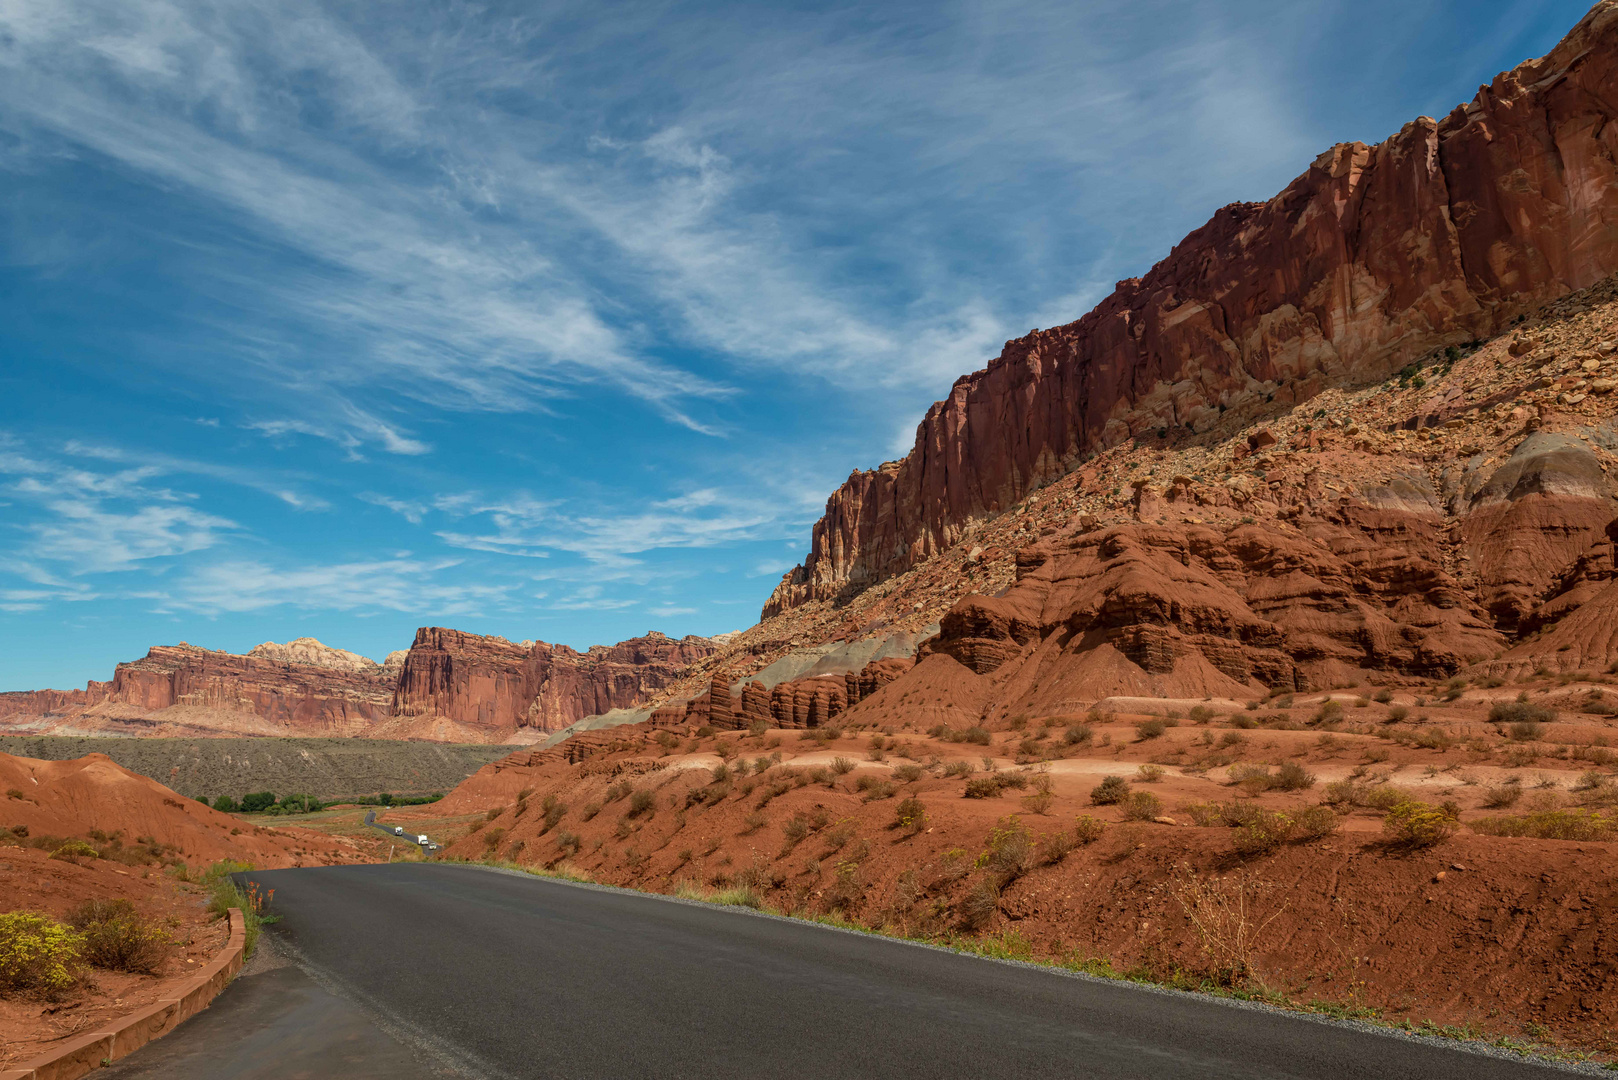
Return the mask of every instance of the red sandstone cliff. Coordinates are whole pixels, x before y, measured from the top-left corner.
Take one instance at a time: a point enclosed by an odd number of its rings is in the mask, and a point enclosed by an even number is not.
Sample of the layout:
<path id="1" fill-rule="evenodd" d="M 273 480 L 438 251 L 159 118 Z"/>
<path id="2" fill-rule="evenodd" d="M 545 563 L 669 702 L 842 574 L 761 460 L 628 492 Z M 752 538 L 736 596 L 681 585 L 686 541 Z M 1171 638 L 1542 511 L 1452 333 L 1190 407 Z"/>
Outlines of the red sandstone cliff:
<path id="1" fill-rule="evenodd" d="M 1210 428 L 1228 411 L 1250 416 L 1271 402 L 1296 403 L 1329 386 L 1372 383 L 1433 348 L 1487 336 L 1547 300 L 1592 285 L 1618 267 L 1618 53 L 1618 2 L 1602 0 L 1552 53 L 1502 74 L 1442 121 L 1420 118 L 1380 145 L 1341 144 L 1322 154 L 1302 176 L 1269 202 L 1227 206 L 1140 279 L 1123 280 L 1109 298 L 1077 322 L 1011 341 L 987 369 L 962 377 L 921 422 L 913 450 L 902 460 L 854 474 L 830 498 L 805 563 L 785 576 L 764 607 L 765 619 L 809 601 L 844 596 L 904 571 L 958 541 L 970 523 L 1000 513 L 1092 454 L 1149 430 Z"/>
<path id="2" fill-rule="evenodd" d="M 608 647 L 599 645 L 582 654 L 568 647 L 540 642 L 517 644 L 441 628 L 421 628 L 403 666 L 392 702 L 395 716 L 441 716 L 462 723 L 511 734 L 521 727 L 548 734 L 585 717 L 639 705 L 682 673 L 685 668 L 717 651 L 707 639 L 691 636 L 677 640 L 653 633 Z"/>
<path id="3" fill-rule="evenodd" d="M 0 694 L 0 730 L 181 736 L 240 735 L 359 736 L 485 742 L 538 739 L 583 717 L 639 705 L 694 663 L 716 651 L 708 639 L 691 636 L 677 642 L 658 633 L 580 652 L 542 642 L 515 643 L 441 628 L 421 628 L 409 653 L 391 654 L 386 665 L 305 639 L 283 645 L 265 643 L 245 656 L 186 645 L 154 647 L 140 660 L 119 664 L 111 682 L 93 682 L 83 691 L 46 690 Z"/>

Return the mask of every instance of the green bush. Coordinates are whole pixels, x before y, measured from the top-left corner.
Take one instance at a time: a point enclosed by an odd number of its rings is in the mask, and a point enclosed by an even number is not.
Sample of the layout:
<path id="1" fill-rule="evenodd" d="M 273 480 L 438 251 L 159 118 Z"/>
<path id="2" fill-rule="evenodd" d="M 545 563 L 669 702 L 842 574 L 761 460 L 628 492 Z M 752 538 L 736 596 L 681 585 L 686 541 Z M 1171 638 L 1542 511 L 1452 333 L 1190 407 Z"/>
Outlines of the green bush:
<path id="1" fill-rule="evenodd" d="M 1236 829 L 1234 839 L 1235 848 L 1241 855 L 1252 856 L 1267 853 L 1274 850 L 1291 837 L 1293 830 L 1293 821 L 1288 815 L 1259 809 L 1249 821 Z"/>
<path id="2" fill-rule="evenodd" d="M 82 961 L 82 938 L 70 928 L 38 913 L 19 911 L 0 915 L 0 993 L 35 991 L 53 996 L 67 990 L 78 981 L 78 968 Z"/>
<path id="3" fill-rule="evenodd" d="M 1438 843 L 1455 832 L 1456 821 L 1445 809 L 1415 800 L 1408 800 L 1395 805 L 1384 818 L 1384 832 L 1396 843 L 1411 847 L 1427 847 Z"/>
<path id="4" fill-rule="evenodd" d="M 220 795 L 213 801 L 212 806 L 215 810 L 227 813 L 235 813 L 240 809 L 239 804 L 230 795 Z"/>
<path id="5" fill-rule="evenodd" d="M 96 859 L 100 857 L 100 852 L 87 842 L 75 839 L 69 839 L 56 846 L 49 857 L 53 859 L 72 862 L 80 858 Z"/>
<path id="6" fill-rule="evenodd" d="M 1090 799 L 1093 805 L 1117 805 L 1130 795 L 1130 789 L 1128 783 L 1122 776 L 1106 776 L 1102 782 L 1090 792 Z"/>
<path id="7" fill-rule="evenodd" d="M 274 792 L 264 791 L 244 795 L 241 801 L 241 811 L 245 813 L 253 813 L 264 812 L 277 803 L 277 797 Z"/>

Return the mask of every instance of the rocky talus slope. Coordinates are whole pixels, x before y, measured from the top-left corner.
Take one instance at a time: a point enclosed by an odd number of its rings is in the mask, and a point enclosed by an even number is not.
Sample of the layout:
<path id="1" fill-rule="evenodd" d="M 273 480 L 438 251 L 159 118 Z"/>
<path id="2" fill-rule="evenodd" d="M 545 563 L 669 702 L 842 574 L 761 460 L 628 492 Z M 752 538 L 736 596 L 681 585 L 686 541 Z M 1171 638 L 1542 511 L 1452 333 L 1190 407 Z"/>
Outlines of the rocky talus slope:
<path id="1" fill-rule="evenodd" d="M 1501 74 L 1442 121 L 1420 117 L 1380 145 L 1341 144 L 1325 152 L 1284 191 L 1267 202 L 1226 206 L 1142 278 L 1122 281 L 1112 295 L 1079 321 L 1012 340 L 987 369 L 962 377 L 922 421 L 911 453 L 870 472 L 855 472 L 829 500 L 805 563 L 787 575 L 764 609 L 766 618 L 814 600 L 841 598 L 894 576 L 960 543 L 974 529 L 1095 455 L 1153 431 L 1210 433 L 1232 418 L 1257 419 L 1277 404 L 1300 405 L 1329 388 L 1372 384 L 1433 350 L 1497 334 L 1519 316 L 1618 271 L 1618 177 L 1612 120 L 1618 107 L 1618 5 L 1604 0 L 1548 55 Z"/>
<path id="2" fill-rule="evenodd" d="M 185 644 L 153 647 L 142 659 L 118 665 L 111 681 L 90 683 L 84 691 L 36 691 L 0 694 L 0 731 L 16 734 L 123 734 L 183 737 L 234 736 L 356 736 L 468 743 L 533 742 L 588 715 L 640 704 L 714 649 L 707 639 L 690 637 L 677 641 L 656 633 L 580 653 L 565 646 L 533 641 L 519 643 L 440 628 L 421 628 L 411 649 L 392 652 L 384 664 L 304 638 L 286 644 L 264 643 L 243 656 Z"/>

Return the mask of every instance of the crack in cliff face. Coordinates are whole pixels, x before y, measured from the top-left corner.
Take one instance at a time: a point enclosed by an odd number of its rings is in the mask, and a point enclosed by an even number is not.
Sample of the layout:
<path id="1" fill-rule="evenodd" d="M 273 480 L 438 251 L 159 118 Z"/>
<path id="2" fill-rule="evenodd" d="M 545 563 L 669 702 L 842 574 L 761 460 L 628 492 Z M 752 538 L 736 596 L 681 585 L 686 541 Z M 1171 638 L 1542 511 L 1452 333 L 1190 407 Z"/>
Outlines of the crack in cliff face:
<path id="1" fill-rule="evenodd" d="M 1269 202 L 1225 206 L 1141 278 L 1121 281 L 1113 294 L 1077 322 L 1012 340 L 985 370 L 957 379 L 947 398 L 928 409 L 912 452 L 896 466 L 855 473 L 829 499 L 805 563 L 785 576 L 763 609 L 765 619 L 813 600 L 845 599 L 955 544 L 971 522 L 995 516 L 1096 453 L 1150 430 L 1188 427 L 1198 434 L 1257 413 L 1270 403 L 1307 401 L 1328 387 L 1372 383 L 1429 350 L 1497 333 L 1511 318 L 1618 271 L 1618 170 L 1607 95 L 1618 83 L 1618 2 L 1602 0 L 1552 53 L 1500 75 L 1441 122 L 1422 117 L 1379 145 L 1338 144 Z"/>

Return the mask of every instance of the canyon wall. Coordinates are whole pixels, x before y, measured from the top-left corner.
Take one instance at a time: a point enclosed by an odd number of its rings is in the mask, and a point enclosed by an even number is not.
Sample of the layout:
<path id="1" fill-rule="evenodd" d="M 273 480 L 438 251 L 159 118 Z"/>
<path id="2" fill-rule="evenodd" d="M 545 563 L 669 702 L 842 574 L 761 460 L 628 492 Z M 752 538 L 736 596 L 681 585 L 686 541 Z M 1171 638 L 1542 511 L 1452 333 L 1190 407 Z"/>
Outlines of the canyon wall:
<path id="1" fill-rule="evenodd" d="M 0 694 L 0 733 L 129 734 L 190 737 L 216 735 L 361 736 L 467 742 L 535 741 L 583 717 L 638 705 L 716 649 L 708 639 L 693 636 L 677 641 L 656 633 L 580 653 L 565 646 L 491 638 L 432 626 L 418 630 L 413 647 L 390 654 L 384 664 L 306 638 L 284 644 L 266 643 L 242 655 L 182 644 L 153 647 L 142 659 L 119 664 L 110 682 L 92 682 L 82 691 L 41 690 Z"/>
<path id="2" fill-rule="evenodd" d="M 1595 283 L 1618 268 L 1618 130 L 1610 122 L 1618 108 L 1618 4 L 1604 0 L 1548 55 L 1504 73 L 1441 121 L 1421 117 L 1381 144 L 1341 143 L 1268 202 L 1227 205 L 1142 278 L 1120 281 L 1114 293 L 1079 321 L 1012 340 L 986 369 L 963 377 L 928 411 L 906 458 L 852 475 L 829 499 L 805 563 L 787 574 L 764 606 L 765 619 L 811 601 L 844 598 L 953 546 L 973 523 L 994 516 L 1095 453 L 1146 432 L 1204 432 L 1233 410 L 1241 417 L 1308 399 L 1327 387 L 1373 383 L 1435 349 L 1491 335 L 1543 302 Z"/>
<path id="3" fill-rule="evenodd" d="M 463 724 L 510 732 L 522 727 L 549 734 L 585 717 L 639 705 L 682 673 L 684 669 L 717 651 L 708 639 L 692 636 L 677 640 L 655 633 L 609 646 L 595 646 L 582 654 L 568 647 L 540 642 L 518 644 L 442 628 L 421 628 L 404 662 L 391 705 L 394 716 L 442 716 Z"/>

